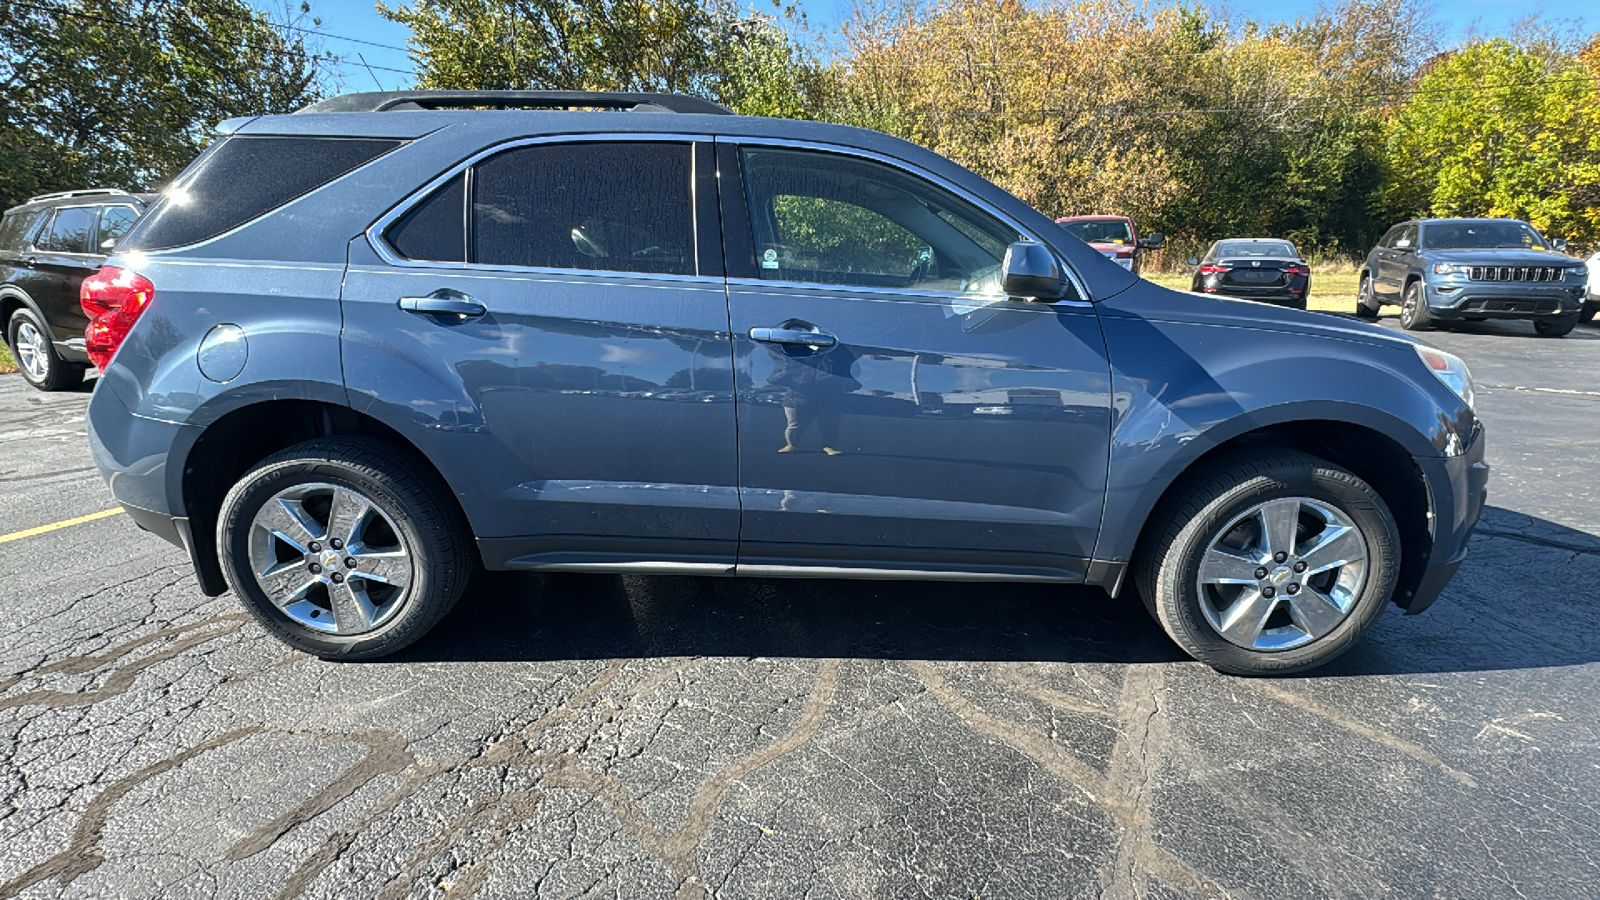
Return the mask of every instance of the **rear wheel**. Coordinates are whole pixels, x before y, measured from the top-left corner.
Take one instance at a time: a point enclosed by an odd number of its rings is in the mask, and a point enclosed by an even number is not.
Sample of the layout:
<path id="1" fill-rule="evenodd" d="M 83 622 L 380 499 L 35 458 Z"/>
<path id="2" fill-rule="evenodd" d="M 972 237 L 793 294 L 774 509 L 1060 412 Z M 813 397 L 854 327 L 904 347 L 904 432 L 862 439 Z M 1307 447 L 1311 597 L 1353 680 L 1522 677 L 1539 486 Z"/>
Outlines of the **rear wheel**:
<path id="1" fill-rule="evenodd" d="M 1401 547 L 1395 523 L 1384 501 L 1367 483 L 1346 470 L 1306 454 L 1284 451 L 1237 456 L 1208 469 L 1185 493 L 1162 508 L 1153 540 L 1143 549 L 1135 574 L 1139 590 L 1173 640 L 1192 656 L 1222 672 L 1241 675 L 1289 674 L 1322 665 L 1349 649 L 1381 611 L 1395 588 Z"/>
<path id="2" fill-rule="evenodd" d="M 259 622 L 291 647 L 325 658 L 351 660 L 375 658 L 395 652 L 420 638 L 454 606 L 473 570 L 466 526 L 452 498 L 431 473 L 388 445 L 367 439 L 339 438 L 310 441 L 280 452 L 252 469 L 226 494 L 217 527 L 218 550 L 229 585 Z"/>
<path id="3" fill-rule="evenodd" d="M 70 390 L 81 385 L 86 369 L 84 365 L 64 362 L 55 351 L 50 329 L 30 309 L 22 308 L 13 313 L 7 327 L 6 340 L 12 352 L 21 374 L 34 387 L 44 391 Z"/>
<path id="4" fill-rule="evenodd" d="M 1407 330 L 1426 330 L 1431 327 L 1431 316 L 1422 292 L 1421 282 L 1414 281 L 1407 285 L 1404 292 L 1400 320 L 1402 327 Z"/>
<path id="5" fill-rule="evenodd" d="M 1556 319 L 1542 320 L 1535 321 L 1534 325 L 1536 333 L 1543 337 L 1560 337 L 1569 334 L 1576 326 L 1580 319 L 1580 314 L 1576 313 Z"/>
<path id="6" fill-rule="evenodd" d="M 1364 275 L 1360 278 L 1355 314 L 1359 318 L 1371 320 L 1379 319 L 1380 307 L 1375 298 L 1370 276 Z"/>

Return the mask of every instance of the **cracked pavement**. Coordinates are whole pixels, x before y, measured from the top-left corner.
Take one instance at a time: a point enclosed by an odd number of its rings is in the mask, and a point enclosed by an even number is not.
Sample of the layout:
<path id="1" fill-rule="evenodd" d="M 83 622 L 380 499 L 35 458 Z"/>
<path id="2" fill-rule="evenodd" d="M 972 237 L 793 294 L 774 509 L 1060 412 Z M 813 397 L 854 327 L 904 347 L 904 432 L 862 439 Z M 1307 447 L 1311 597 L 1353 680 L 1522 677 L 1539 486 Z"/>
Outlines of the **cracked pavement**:
<path id="1" fill-rule="evenodd" d="M 1591 500 L 1600 462 L 1600 329 L 1586 325 L 1564 340 L 1536 339 L 1524 324 L 1485 324 L 1426 336 L 1473 366 L 1490 440 L 1491 504 L 1463 569 L 1431 611 L 1413 618 L 1388 609 L 1356 651 L 1312 676 L 1265 681 L 1224 677 L 1182 657 L 1132 598 L 1051 586 L 484 574 L 432 635 L 389 661 L 334 664 L 289 651 L 247 620 L 231 597 L 203 598 L 181 553 L 118 515 L 0 545 L 0 897 L 799 897 L 1574 896 L 1590 893 L 1600 872 L 1600 610 L 1600 509 Z M 46 395 L 0 376 L 0 534 L 85 515 L 110 506 L 82 435 L 87 393 Z"/>

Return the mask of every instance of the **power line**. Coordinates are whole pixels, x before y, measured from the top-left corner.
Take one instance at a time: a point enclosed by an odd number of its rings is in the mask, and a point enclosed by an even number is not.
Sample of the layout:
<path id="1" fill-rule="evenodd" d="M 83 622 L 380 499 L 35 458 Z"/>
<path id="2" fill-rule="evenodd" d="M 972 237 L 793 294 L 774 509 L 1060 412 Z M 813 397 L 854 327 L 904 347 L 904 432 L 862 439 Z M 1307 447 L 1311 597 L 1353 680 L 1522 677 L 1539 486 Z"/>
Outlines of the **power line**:
<path id="1" fill-rule="evenodd" d="M 62 7 L 29 3 L 22 0 L 11 0 L 11 5 L 43 12 L 129 27 L 143 27 L 136 23 Z M 288 23 L 275 23 L 268 19 L 268 23 L 271 27 L 309 35 L 406 53 L 410 53 L 409 48 L 340 35 Z M 252 17 L 211 8 L 210 12 L 218 17 L 253 23 L 261 21 Z M 390 69 L 387 71 L 400 71 L 404 74 L 413 74 L 403 70 Z"/>

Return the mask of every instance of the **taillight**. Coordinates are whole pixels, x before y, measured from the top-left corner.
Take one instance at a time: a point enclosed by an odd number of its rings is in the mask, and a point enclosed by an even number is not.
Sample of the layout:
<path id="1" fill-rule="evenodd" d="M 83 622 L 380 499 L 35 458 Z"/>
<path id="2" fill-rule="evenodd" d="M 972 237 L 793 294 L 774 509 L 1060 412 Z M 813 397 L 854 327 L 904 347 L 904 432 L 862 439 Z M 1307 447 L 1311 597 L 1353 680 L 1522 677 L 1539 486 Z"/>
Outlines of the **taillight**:
<path id="1" fill-rule="evenodd" d="M 1230 271 L 1231 267 L 1223 265 L 1202 265 L 1199 270 L 1201 274 L 1216 274 Z"/>
<path id="2" fill-rule="evenodd" d="M 150 281 L 137 273 L 108 265 L 83 281 L 80 291 L 80 305 L 90 320 L 85 330 L 87 352 L 95 367 L 104 370 L 136 321 L 152 300 L 155 287 Z"/>
<path id="3" fill-rule="evenodd" d="M 1292 265 L 1284 268 L 1283 271 L 1291 275 L 1311 275 L 1309 267 L 1305 266 L 1298 266 Z"/>

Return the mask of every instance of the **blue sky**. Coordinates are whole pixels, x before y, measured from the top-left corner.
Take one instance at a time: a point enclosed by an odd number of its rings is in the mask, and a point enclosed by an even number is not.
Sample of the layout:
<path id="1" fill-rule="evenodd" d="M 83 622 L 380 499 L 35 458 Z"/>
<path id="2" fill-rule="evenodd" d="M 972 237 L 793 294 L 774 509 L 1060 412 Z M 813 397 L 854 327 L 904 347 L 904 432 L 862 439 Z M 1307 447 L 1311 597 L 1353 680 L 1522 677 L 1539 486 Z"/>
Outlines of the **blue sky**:
<path id="1" fill-rule="evenodd" d="M 345 58 L 341 67 L 345 91 L 392 89 L 411 85 L 410 64 L 404 49 L 409 30 L 379 17 L 371 0 L 310 0 L 313 14 L 322 19 L 326 48 Z M 1526 4 L 1504 0 L 1453 0 L 1435 5 L 1436 16 L 1456 39 L 1474 29 L 1481 33 L 1494 33 L 1504 30 L 1517 20 L 1532 15 L 1548 19 L 1577 19 L 1587 29 L 1600 30 L 1600 16 L 1592 0 L 1552 0 Z M 1316 10 L 1318 0 L 1237 0 L 1229 5 L 1239 15 L 1253 18 L 1289 20 Z M 831 26 L 848 11 L 850 0 L 800 0 L 800 5 L 818 30 Z M 265 10 L 282 9 L 274 0 L 251 0 Z M 345 38 L 371 42 L 365 45 Z"/>

